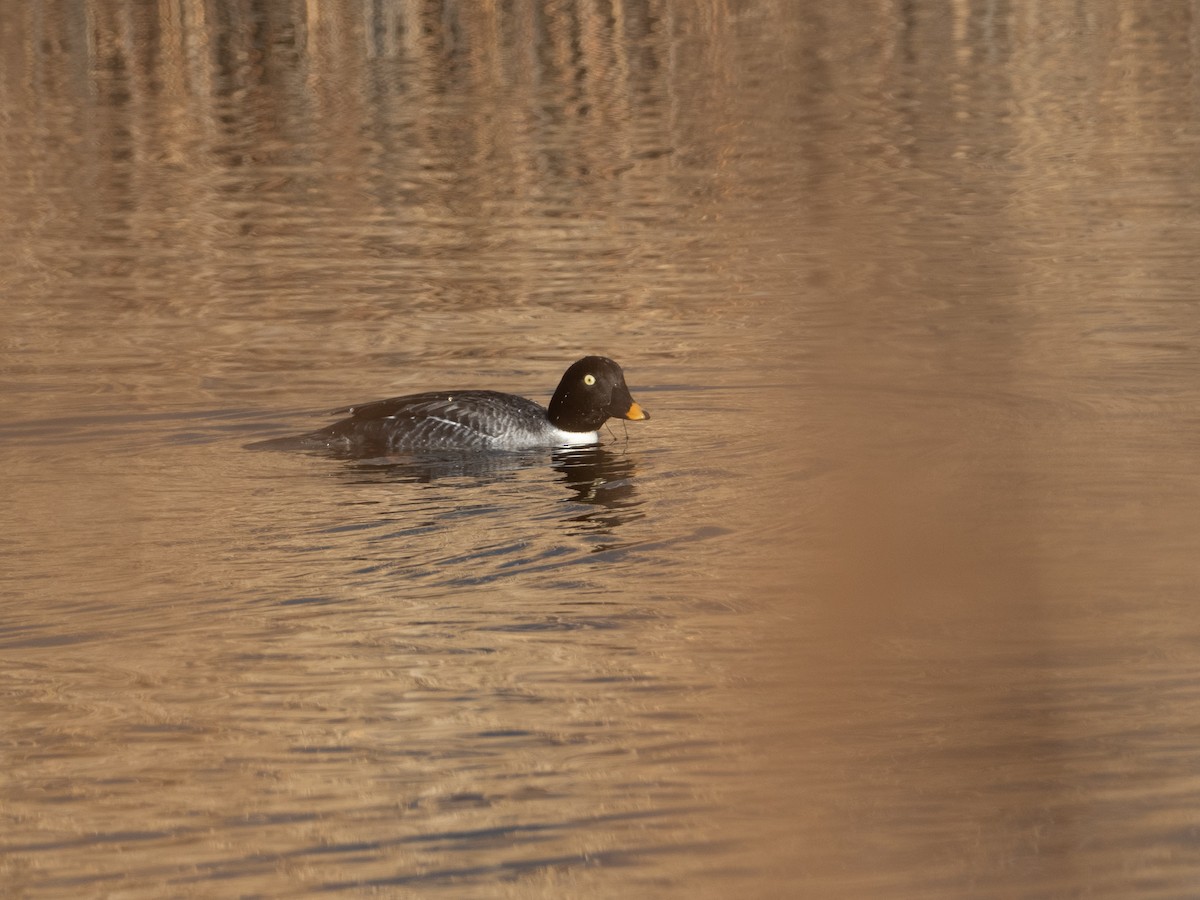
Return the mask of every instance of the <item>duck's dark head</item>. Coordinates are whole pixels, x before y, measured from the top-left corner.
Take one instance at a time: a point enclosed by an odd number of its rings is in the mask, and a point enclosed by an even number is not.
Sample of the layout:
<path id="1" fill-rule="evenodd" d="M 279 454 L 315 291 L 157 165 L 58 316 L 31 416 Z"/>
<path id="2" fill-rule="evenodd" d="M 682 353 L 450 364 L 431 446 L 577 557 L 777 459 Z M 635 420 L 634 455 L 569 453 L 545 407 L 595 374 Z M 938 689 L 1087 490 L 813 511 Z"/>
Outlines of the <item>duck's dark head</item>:
<path id="1" fill-rule="evenodd" d="M 548 415 L 550 422 L 560 429 L 575 432 L 595 431 L 610 417 L 632 420 L 646 420 L 651 416 L 634 401 L 625 382 L 621 367 L 614 361 L 605 357 L 587 356 L 574 363 L 563 376 L 549 404 Z"/>

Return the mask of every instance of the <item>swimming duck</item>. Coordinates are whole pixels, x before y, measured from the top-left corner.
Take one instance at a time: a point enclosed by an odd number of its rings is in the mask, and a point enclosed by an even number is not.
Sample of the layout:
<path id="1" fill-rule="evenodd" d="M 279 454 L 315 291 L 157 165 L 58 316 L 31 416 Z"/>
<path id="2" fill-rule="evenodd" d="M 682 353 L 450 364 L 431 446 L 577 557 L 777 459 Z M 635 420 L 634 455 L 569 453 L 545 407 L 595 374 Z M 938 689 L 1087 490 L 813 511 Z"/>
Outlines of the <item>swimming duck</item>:
<path id="1" fill-rule="evenodd" d="M 488 390 L 441 391 L 401 396 L 336 410 L 331 414 L 348 416 L 326 428 L 298 437 L 263 442 L 256 446 L 324 447 L 357 453 L 391 453 L 453 451 L 516 450 L 598 444 L 598 428 L 611 417 L 644 421 L 651 417 L 633 400 L 619 365 L 607 357 L 587 356 L 572 364 L 564 374 L 547 408 L 520 396 Z"/>

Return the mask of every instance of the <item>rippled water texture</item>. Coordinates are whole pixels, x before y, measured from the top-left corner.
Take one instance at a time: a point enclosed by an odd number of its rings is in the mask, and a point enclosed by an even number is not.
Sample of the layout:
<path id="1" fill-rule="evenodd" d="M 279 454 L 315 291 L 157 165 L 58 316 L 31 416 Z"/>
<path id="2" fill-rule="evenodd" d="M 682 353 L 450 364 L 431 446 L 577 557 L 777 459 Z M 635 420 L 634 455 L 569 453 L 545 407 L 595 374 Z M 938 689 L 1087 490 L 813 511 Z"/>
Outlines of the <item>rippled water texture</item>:
<path id="1" fill-rule="evenodd" d="M 1195 3 L 794 2 L 144 3 L 5 3 L 0 31 L 0 894 L 18 897 L 410 896 L 461 897 L 1185 897 L 1200 885 L 1200 468 L 1196 454 L 1200 404 L 1200 19 Z M 242 449 L 249 442 L 320 427 L 336 407 L 409 392 L 478 387 L 547 399 L 568 363 L 591 352 L 617 358 L 651 421 L 615 424 L 598 450 L 368 461 Z"/>

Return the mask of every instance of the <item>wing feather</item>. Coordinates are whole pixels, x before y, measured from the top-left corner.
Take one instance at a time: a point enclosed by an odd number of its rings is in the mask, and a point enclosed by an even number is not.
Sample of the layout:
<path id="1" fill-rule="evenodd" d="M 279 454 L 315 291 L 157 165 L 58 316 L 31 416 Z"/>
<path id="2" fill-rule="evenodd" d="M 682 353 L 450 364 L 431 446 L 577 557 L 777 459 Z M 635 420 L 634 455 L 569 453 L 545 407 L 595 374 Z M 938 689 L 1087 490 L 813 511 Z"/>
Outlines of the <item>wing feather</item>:
<path id="1" fill-rule="evenodd" d="M 349 417 L 313 434 L 319 440 L 351 445 L 357 448 L 376 448 L 385 451 L 459 449 L 486 449 L 498 445 L 502 438 L 515 432 L 536 431 L 548 427 L 545 410 L 533 401 L 513 395 L 490 391 L 463 391 L 459 392 L 434 392 L 384 399 L 341 409 L 334 412 Z"/>

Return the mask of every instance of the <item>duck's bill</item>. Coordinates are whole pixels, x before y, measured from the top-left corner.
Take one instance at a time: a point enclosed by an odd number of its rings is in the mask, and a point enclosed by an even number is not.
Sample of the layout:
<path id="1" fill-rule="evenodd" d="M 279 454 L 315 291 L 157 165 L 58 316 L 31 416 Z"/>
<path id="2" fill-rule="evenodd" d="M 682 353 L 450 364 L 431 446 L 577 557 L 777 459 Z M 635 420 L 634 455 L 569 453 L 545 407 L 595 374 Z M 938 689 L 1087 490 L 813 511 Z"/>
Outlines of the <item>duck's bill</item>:
<path id="1" fill-rule="evenodd" d="M 622 414 L 622 418 L 630 420 L 648 420 L 650 417 L 649 413 L 642 409 L 639 404 L 635 402 L 631 402 L 627 410 Z"/>

